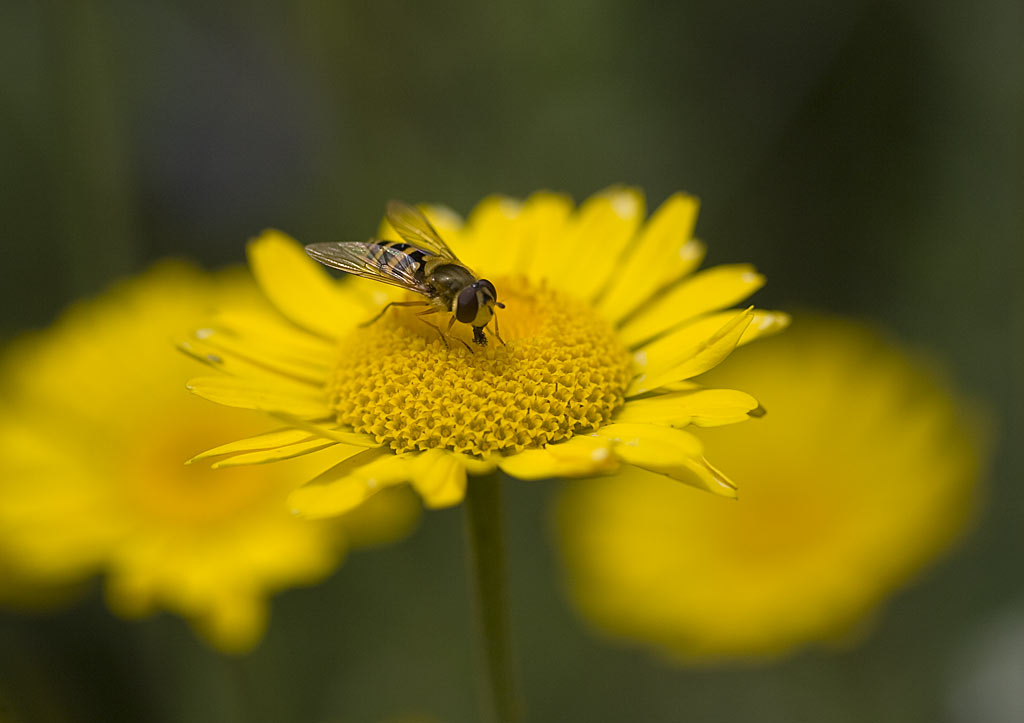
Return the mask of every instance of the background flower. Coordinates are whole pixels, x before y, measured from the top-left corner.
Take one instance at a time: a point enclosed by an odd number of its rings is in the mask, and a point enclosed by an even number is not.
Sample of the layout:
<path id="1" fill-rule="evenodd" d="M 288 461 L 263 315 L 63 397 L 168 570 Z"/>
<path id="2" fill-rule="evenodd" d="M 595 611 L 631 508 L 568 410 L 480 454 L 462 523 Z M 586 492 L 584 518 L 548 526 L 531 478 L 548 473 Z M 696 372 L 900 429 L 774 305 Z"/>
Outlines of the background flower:
<path id="1" fill-rule="evenodd" d="M 948 548 L 974 512 L 980 472 L 978 427 L 929 368 L 867 329 L 847 322 L 800 319 L 784 337 L 741 352 L 711 375 L 716 383 L 733 383 L 756 391 L 769 413 L 737 435 L 723 428 L 701 432 L 708 447 L 731 461 L 743 488 L 737 504 L 717 504 L 639 473 L 620 479 L 587 480 L 567 488 L 559 500 L 557 519 L 571 595 L 581 612 L 599 629 L 619 637 L 654 645 L 674 657 L 708 659 L 772 656 L 811 641 L 840 642 L 891 594 Z"/>
<path id="2" fill-rule="evenodd" d="M 265 466 L 243 472 L 182 463 L 215 441 L 252 431 L 258 421 L 208 408 L 185 391 L 179 377 L 195 365 L 173 349 L 171 338 L 194 324 L 225 295 L 244 307 L 259 304 L 251 280 L 240 271 L 210 276 L 178 263 L 164 263 L 137 279 L 120 284 L 97 299 L 77 304 L 52 329 L 26 337 L 8 350 L 3 361 L 0 412 L 0 549 L 11 574 L 2 583 L 16 602 L 44 599 L 98 572 L 104 575 L 107 601 L 117 613 L 135 617 L 163 607 L 184 617 L 225 652 L 247 650 L 259 641 L 266 625 L 268 597 L 283 588 L 320 581 L 339 564 L 349 544 L 387 540 L 407 533 L 416 516 L 416 504 L 407 497 L 389 496 L 348 522 L 315 525 L 290 517 L 283 502 L 292 488 L 316 468 L 312 460 L 300 465 Z M 320 465 L 333 463 L 329 453 Z"/>

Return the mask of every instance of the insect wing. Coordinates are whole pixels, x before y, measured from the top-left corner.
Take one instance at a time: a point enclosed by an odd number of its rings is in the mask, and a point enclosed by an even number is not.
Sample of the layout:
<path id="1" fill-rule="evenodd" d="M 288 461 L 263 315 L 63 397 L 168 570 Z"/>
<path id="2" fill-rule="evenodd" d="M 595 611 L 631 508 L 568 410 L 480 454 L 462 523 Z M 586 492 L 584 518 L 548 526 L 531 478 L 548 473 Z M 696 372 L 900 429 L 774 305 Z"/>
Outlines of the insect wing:
<path id="1" fill-rule="evenodd" d="M 407 254 L 390 246 L 372 242 L 325 242 L 306 245 L 305 250 L 309 256 L 323 264 L 356 276 L 388 284 L 429 296 L 433 294 L 432 288 L 416 275 L 417 266 Z"/>
<path id="2" fill-rule="evenodd" d="M 454 253 L 447 245 L 420 210 L 404 202 L 392 200 L 388 202 L 385 213 L 388 222 L 406 242 L 429 253 L 461 265 Z"/>

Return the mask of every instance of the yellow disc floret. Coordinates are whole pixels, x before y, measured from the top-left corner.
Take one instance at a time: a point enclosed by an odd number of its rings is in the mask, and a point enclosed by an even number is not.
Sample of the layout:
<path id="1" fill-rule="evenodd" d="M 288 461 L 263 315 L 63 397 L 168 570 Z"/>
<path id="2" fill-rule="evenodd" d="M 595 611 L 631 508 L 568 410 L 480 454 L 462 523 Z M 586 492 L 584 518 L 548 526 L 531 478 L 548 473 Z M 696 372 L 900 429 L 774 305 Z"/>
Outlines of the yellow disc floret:
<path id="1" fill-rule="evenodd" d="M 398 453 L 439 448 L 478 455 L 496 452 L 516 452 L 557 442 L 607 423 L 624 401 L 624 393 L 631 374 L 631 355 L 617 339 L 612 326 L 587 306 L 547 288 L 532 286 L 519 279 L 495 282 L 506 308 L 498 318 L 504 347 L 492 337 L 488 347 L 467 349 L 460 340 L 466 330 L 456 328 L 447 350 L 435 330 L 423 322 L 447 324 L 447 315 L 436 314 L 417 319 L 416 310 L 391 310 L 381 320 L 342 339 L 335 371 L 328 385 L 329 399 L 340 423 L 369 434 Z"/>

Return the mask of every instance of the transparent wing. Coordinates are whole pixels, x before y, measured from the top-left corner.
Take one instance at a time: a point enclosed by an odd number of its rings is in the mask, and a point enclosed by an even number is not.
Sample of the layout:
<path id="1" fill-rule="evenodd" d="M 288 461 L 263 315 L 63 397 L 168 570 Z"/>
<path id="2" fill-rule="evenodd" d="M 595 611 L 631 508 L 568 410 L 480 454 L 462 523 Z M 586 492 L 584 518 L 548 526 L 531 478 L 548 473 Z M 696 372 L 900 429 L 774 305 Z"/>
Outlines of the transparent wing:
<path id="1" fill-rule="evenodd" d="M 435 295 L 432 288 L 416 275 L 417 265 L 407 254 L 402 251 L 374 241 L 366 242 L 325 242 L 306 245 L 305 250 L 308 255 L 322 264 L 356 276 L 388 284 L 429 296 Z"/>
<path id="2" fill-rule="evenodd" d="M 395 231 L 408 243 L 432 254 L 457 263 L 461 265 L 454 253 L 447 245 L 420 210 L 404 202 L 392 200 L 386 205 L 386 218 Z"/>

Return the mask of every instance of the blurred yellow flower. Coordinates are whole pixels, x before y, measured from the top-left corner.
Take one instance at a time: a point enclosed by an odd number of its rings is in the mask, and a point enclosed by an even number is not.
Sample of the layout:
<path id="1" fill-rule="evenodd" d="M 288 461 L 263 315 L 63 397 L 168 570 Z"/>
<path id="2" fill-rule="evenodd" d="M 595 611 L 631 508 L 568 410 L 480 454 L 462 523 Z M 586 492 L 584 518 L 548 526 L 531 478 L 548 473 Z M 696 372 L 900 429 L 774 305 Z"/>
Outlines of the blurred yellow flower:
<path id="1" fill-rule="evenodd" d="M 263 411 L 293 426 L 292 433 L 246 440 L 230 448 L 243 456 L 258 448 L 281 458 L 305 453 L 308 445 L 334 444 L 344 461 L 292 495 L 290 505 L 304 516 L 323 517 L 350 510 L 384 487 L 410 482 L 431 508 L 455 505 L 463 499 L 467 478 L 500 469 L 515 478 L 532 479 L 613 473 L 623 464 L 647 469 L 722 495 L 735 496 L 734 485 L 705 460 L 700 442 L 682 427 L 727 424 L 744 420 L 759 409 L 756 399 L 741 391 L 705 389 L 688 380 L 719 364 L 736 346 L 785 327 L 787 315 L 750 309 L 720 311 L 757 290 L 765 280 L 748 265 L 721 266 L 695 274 L 705 247 L 691 237 L 699 204 L 692 196 L 674 194 L 645 222 L 645 199 L 638 190 L 616 187 L 594 195 L 578 208 L 563 195 L 541 192 L 524 201 L 494 196 L 479 203 L 465 223 L 449 209 L 428 206 L 426 214 L 463 263 L 494 283 L 505 309 L 499 312 L 500 330 L 507 344 L 470 349 L 457 342 L 448 346 L 410 310 L 393 309 L 369 327 L 359 327 L 391 301 L 420 297 L 384 284 L 350 278 L 339 284 L 304 254 L 301 245 L 272 230 L 249 245 L 250 265 L 265 295 L 281 312 L 281 318 L 222 315 L 185 344 L 190 351 L 227 374 L 191 380 L 192 391 L 220 404 Z M 398 238 L 385 223 L 380 238 Z M 452 332 L 469 343 L 466 330 Z"/>
<path id="2" fill-rule="evenodd" d="M 269 594 L 287 587 L 319 581 L 339 565 L 348 544 L 379 541 L 409 532 L 420 507 L 414 495 L 393 495 L 335 524 L 307 522 L 289 515 L 284 503 L 295 483 L 338 460 L 330 450 L 323 459 L 243 471 L 184 465 L 182 461 L 216 441 L 253 433 L 263 422 L 208 405 L 186 391 L 181 380 L 196 364 L 173 348 L 173 339 L 191 329 L 225 298 L 255 314 L 262 302 L 250 278 L 241 271 L 208 275 L 181 264 L 165 263 L 136 279 L 121 283 L 97 299 L 75 305 L 52 329 L 27 336 L 9 348 L 0 362 L 0 556 L 4 573 L 0 599 L 22 605 L 41 602 L 98 573 L 104 574 L 107 599 L 117 613 L 135 617 L 162 607 L 184 617 L 211 642 L 224 651 L 244 651 L 258 642 L 267 623 Z"/>
<path id="3" fill-rule="evenodd" d="M 769 413 L 741 430 L 709 430 L 701 435 L 710 451 L 727 459 L 744 492 L 736 503 L 694 494 L 643 472 L 571 484 L 558 499 L 556 519 L 571 599 L 585 618 L 606 634 L 655 646 L 675 658 L 707 660 L 778 655 L 806 642 L 839 640 L 875 610 L 885 598 L 948 548 L 962 531 L 975 506 L 980 469 L 976 429 L 930 370 L 866 329 L 848 322 L 799 320 L 787 334 L 744 351 L 711 375 L 716 382 L 739 384 L 757 395 Z"/>

